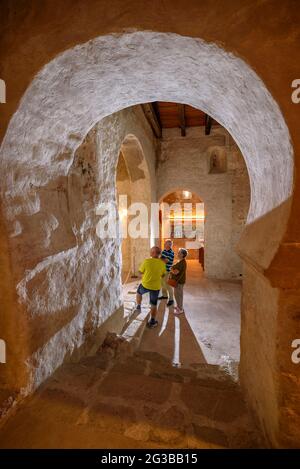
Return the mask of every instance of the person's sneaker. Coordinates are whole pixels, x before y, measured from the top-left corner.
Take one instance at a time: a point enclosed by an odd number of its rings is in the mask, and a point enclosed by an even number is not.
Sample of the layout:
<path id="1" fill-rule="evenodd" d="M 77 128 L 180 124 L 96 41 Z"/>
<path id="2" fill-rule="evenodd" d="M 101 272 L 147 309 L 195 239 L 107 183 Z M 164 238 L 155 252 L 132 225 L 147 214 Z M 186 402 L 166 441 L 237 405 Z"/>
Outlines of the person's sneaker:
<path id="1" fill-rule="evenodd" d="M 139 305 L 136 305 L 135 310 L 140 311 L 141 311 L 141 305 L 137 304 Z"/>
<path id="2" fill-rule="evenodd" d="M 169 300 L 167 303 L 167 305 L 168 307 L 173 305 L 174 304 L 174 300 Z"/>
<path id="3" fill-rule="evenodd" d="M 154 319 L 150 319 L 147 324 L 148 329 L 149 328 L 153 328 L 157 327 L 158 323 L 158 321 Z"/>
<path id="4" fill-rule="evenodd" d="M 168 299 L 168 297 L 166 296 L 159 296 L 158 298 L 159 300 Z"/>

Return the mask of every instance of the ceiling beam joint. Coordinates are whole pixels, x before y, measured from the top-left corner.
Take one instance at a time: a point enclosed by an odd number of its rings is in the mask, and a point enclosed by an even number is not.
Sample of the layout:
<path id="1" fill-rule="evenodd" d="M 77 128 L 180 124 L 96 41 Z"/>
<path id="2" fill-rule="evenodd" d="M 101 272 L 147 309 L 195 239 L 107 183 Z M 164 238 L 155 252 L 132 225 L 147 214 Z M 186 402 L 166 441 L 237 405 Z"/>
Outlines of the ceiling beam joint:
<path id="1" fill-rule="evenodd" d="M 161 138 L 162 136 L 162 129 L 160 121 L 158 117 L 155 109 L 152 103 L 146 103 L 141 105 L 142 109 L 147 120 L 151 127 L 156 138 Z"/>
<path id="2" fill-rule="evenodd" d="M 212 118 L 207 114 L 205 114 L 205 135 L 210 135 L 212 123 Z"/>
<path id="3" fill-rule="evenodd" d="M 185 105 L 183 104 L 179 104 L 178 107 L 179 118 L 181 131 L 181 136 L 184 137 L 186 136 L 186 126 L 185 109 Z"/>

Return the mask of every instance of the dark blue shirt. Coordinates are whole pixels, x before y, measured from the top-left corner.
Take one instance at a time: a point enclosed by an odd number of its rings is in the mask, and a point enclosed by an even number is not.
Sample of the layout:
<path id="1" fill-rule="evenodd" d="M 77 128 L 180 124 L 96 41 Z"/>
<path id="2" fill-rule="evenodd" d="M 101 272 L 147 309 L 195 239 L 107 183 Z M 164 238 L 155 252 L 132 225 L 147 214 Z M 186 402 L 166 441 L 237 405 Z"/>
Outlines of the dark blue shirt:
<path id="1" fill-rule="evenodd" d="M 174 251 L 172 249 L 168 250 L 164 249 L 161 254 L 163 256 L 167 258 L 168 260 L 167 264 L 166 265 L 167 272 L 170 272 L 170 270 L 173 264 L 174 258 Z"/>

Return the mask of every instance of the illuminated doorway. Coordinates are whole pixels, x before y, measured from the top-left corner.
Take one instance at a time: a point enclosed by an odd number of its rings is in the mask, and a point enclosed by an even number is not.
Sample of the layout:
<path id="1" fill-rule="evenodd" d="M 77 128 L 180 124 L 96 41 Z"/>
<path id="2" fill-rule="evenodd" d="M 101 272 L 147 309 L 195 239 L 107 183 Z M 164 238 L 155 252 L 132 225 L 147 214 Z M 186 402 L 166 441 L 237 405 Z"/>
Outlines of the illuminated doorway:
<path id="1" fill-rule="evenodd" d="M 173 248 L 176 253 L 181 248 L 187 249 L 189 253 L 188 260 L 197 260 L 201 265 L 204 271 L 204 261 L 205 243 L 204 228 L 205 222 L 204 203 L 197 194 L 186 190 L 176 190 L 162 198 L 160 208 L 160 232 L 161 246 L 163 247 L 166 239 L 171 239 L 173 242 Z"/>

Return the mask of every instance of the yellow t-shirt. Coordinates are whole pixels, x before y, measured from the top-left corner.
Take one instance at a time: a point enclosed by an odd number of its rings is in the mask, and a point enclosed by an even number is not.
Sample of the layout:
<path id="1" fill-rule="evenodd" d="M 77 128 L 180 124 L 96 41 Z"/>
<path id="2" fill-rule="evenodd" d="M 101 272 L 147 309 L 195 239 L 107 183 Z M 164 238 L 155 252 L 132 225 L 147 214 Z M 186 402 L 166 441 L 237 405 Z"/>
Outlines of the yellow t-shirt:
<path id="1" fill-rule="evenodd" d="M 160 290 L 161 286 L 161 279 L 166 273 L 166 266 L 164 262 L 160 259 L 156 258 L 148 258 L 143 261 L 138 270 L 143 274 L 142 278 L 142 282 L 143 287 L 152 290 Z"/>

